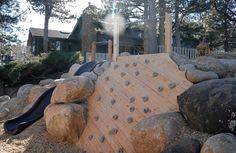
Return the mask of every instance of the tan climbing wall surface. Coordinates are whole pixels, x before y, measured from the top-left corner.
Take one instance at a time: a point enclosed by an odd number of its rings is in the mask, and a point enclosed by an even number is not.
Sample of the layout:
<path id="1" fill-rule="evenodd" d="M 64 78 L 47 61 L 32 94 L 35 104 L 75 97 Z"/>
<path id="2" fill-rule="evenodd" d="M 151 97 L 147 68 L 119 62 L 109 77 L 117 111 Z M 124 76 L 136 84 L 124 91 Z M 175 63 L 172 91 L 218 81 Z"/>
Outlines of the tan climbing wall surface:
<path id="1" fill-rule="evenodd" d="M 135 56 L 124 56 L 118 58 L 117 62 L 113 62 L 108 70 L 107 70 L 101 75 L 96 83 L 96 88 L 94 94 L 88 99 L 88 107 L 89 111 L 88 116 L 88 123 L 78 143 L 78 146 L 84 148 L 89 153 L 135 153 L 133 146 L 132 148 L 130 133 L 133 126 L 138 122 L 151 115 L 160 113 L 178 111 L 177 96 L 184 91 L 189 88 L 192 84 L 186 80 L 184 72 L 179 71 L 177 65 L 169 58 L 169 54 L 164 53 L 160 54 Z"/>

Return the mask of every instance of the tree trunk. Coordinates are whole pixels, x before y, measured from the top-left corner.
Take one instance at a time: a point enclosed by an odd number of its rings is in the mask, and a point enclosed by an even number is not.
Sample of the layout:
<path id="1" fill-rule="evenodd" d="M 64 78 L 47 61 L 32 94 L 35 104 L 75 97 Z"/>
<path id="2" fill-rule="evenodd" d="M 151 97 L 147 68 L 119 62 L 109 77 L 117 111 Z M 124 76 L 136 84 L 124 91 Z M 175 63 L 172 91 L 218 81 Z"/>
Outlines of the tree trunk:
<path id="1" fill-rule="evenodd" d="M 156 28 L 157 23 L 156 16 L 156 7 L 155 2 L 157 1 L 153 0 L 149 0 L 149 12 L 148 29 L 148 53 L 152 54 L 157 52 L 157 40 L 156 35 L 157 37 L 156 33 L 157 29 Z"/>
<path id="2" fill-rule="evenodd" d="M 144 54 L 147 54 L 148 52 L 148 15 L 149 9 L 148 4 L 148 0 L 144 0 L 144 39 L 143 43 L 144 49 Z"/>
<path id="3" fill-rule="evenodd" d="M 225 17 L 224 22 L 224 38 L 225 36 L 224 41 L 224 46 L 225 52 L 229 52 L 229 39 L 228 38 L 230 37 L 228 31 L 228 27 L 227 20 Z"/>
<path id="4" fill-rule="evenodd" d="M 176 47 L 181 47 L 180 33 L 179 29 L 180 31 L 179 27 L 180 28 L 179 13 L 179 6 L 180 0 L 176 0 L 175 7 L 175 29 L 176 27 L 175 32 L 175 43 Z"/>
<path id="5" fill-rule="evenodd" d="M 159 0 L 159 14 L 160 18 L 159 27 L 159 32 L 160 46 L 164 46 L 165 44 L 165 13 L 166 5 L 165 0 Z"/>
<path id="6" fill-rule="evenodd" d="M 49 44 L 48 37 L 48 28 L 49 20 L 51 12 L 49 4 L 45 4 L 45 14 L 44 29 L 43 44 L 43 52 L 46 53 L 48 52 L 48 42 Z"/>

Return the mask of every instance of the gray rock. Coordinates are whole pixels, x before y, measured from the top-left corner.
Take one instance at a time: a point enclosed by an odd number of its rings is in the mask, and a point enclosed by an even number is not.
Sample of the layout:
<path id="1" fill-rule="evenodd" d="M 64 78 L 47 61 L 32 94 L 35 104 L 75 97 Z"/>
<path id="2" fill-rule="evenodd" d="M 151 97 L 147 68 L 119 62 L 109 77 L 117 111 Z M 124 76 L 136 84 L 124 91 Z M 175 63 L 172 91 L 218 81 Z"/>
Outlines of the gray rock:
<path id="1" fill-rule="evenodd" d="M 93 70 L 94 73 L 99 76 L 104 73 L 105 69 L 102 67 L 102 63 L 100 64 L 98 64 Z"/>
<path id="2" fill-rule="evenodd" d="M 70 73 L 63 73 L 60 78 L 61 79 L 65 79 L 71 77 L 69 74 Z"/>
<path id="3" fill-rule="evenodd" d="M 5 101 L 10 100 L 10 97 L 7 95 L 3 95 L 5 96 L 0 96 L 0 102 L 4 102 Z"/>
<path id="4" fill-rule="evenodd" d="M 104 70 L 107 70 L 111 65 L 112 61 L 111 60 L 107 60 L 103 62 L 101 66 L 102 68 L 103 66 Z"/>
<path id="5" fill-rule="evenodd" d="M 137 153 L 147 153 L 160 152 L 164 150 L 168 145 L 174 142 L 180 130 L 185 124 L 185 122 L 183 118 L 180 113 L 166 113 L 164 114 L 160 114 L 154 115 L 145 119 L 134 126 L 131 132 L 131 142 L 136 152 Z"/>
<path id="6" fill-rule="evenodd" d="M 170 57 L 178 66 L 182 65 L 191 64 L 192 62 L 184 56 L 182 56 L 174 52 L 172 52 L 170 53 Z"/>
<path id="7" fill-rule="evenodd" d="M 220 61 L 220 60 L 210 57 L 204 56 L 200 56 L 202 57 L 199 57 L 194 60 L 194 64 L 195 64 L 197 69 L 204 71 L 212 71 L 216 73 L 220 78 L 224 78 L 227 74 L 226 68 L 224 66 Z"/>
<path id="8" fill-rule="evenodd" d="M 120 56 L 128 56 L 132 55 L 128 52 L 124 52 L 120 53 Z"/>
<path id="9" fill-rule="evenodd" d="M 182 71 L 186 71 L 190 69 L 195 69 L 195 65 L 191 64 L 183 64 L 179 66 L 179 70 Z"/>
<path id="10" fill-rule="evenodd" d="M 217 134 L 221 132 L 229 132 L 236 133 L 236 79 L 217 79 L 215 80 L 205 81 L 198 84 L 195 84 L 183 93 L 177 97 L 178 102 L 180 111 L 186 119 L 190 127 L 196 130 L 213 134 Z"/>
<path id="11" fill-rule="evenodd" d="M 70 67 L 69 72 L 68 71 L 69 76 L 74 76 L 77 71 L 81 66 L 82 65 L 76 63 L 74 64 Z"/>
<path id="12" fill-rule="evenodd" d="M 21 97 L 28 96 L 28 93 L 29 95 L 31 88 L 34 86 L 31 84 L 27 84 L 22 86 L 18 89 L 17 96 L 17 97 Z"/>
<path id="13" fill-rule="evenodd" d="M 54 80 L 54 83 L 56 86 L 64 81 L 66 79 L 58 79 Z"/>
<path id="14" fill-rule="evenodd" d="M 220 78 L 218 76 L 215 72 L 211 71 L 202 71 L 192 68 L 193 69 L 188 69 L 186 72 L 186 76 L 187 80 L 188 80 L 193 83 L 197 83 L 208 80 L 216 79 Z"/>
<path id="15" fill-rule="evenodd" d="M 229 133 L 223 133 L 216 135 L 209 138 L 204 144 L 201 150 L 201 153 L 236 153 L 236 138 L 233 134 Z"/>
<path id="16" fill-rule="evenodd" d="M 0 111 L 0 121 L 3 120 L 9 115 L 10 111 L 8 108 L 6 108 Z"/>
<path id="17" fill-rule="evenodd" d="M 169 146 L 163 151 L 160 153 L 199 153 L 201 149 L 201 145 L 199 141 L 195 139 L 188 138 L 184 138 L 180 140 L 179 141 L 174 143 Z"/>
<path id="18" fill-rule="evenodd" d="M 54 80 L 52 79 L 44 79 L 46 80 L 41 80 L 39 83 L 40 86 L 44 86 L 47 85 L 55 83 L 54 82 Z"/>
<path id="19" fill-rule="evenodd" d="M 234 74 L 236 74 L 236 60 L 234 59 L 219 59 L 220 61 L 224 66 L 227 72 L 228 76 L 233 77 L 234 77 Z"/>
<path id="20" fill-rule="evenodd" d="M 97 81 L 98 77 L 94 72 L 85 72 L 82 74 L 80 75 L 83 76 L 87 77 L 93 81 Z"/>

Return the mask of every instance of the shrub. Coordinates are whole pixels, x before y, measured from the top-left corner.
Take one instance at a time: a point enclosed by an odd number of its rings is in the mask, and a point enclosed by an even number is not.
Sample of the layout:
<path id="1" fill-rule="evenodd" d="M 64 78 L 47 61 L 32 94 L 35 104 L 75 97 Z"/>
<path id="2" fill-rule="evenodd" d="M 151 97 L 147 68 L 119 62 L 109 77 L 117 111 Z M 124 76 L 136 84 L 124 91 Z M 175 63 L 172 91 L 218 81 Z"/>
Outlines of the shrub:
<path id="1" fill-rule="evenodd" d="M 36 83 L 42 79 L 46 78 L 55 74 L 62 73 L 68 70 L 72 64 L 76 63 L 80 63 L 80 52 L 53 52 L 49 54 L 48 55 L 44 54 L 41 56 L 37 56 L 31 57 L 26 60 L 22 61 L 15 61 L 11 62 L 8 64 L 0 67 L 0 80 L 4 81 L 6 83 L 11 85 L 29 83 Z"/>

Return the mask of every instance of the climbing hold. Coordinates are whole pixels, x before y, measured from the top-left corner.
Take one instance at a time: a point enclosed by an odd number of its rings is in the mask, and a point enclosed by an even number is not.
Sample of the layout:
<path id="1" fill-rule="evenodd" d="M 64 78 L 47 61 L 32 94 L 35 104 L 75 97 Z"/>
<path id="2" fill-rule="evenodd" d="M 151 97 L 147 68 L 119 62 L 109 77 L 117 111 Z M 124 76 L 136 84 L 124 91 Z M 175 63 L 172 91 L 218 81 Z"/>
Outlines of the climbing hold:
<path id="1" fill-rule="evenodd" d="M 147 59 L 145 59 L 145 63 L 148 64 L 149 64 L 150 61 Z"/>
<path id="2" fill-rule="evenodd" d="M 122 76 L 120 77 L 123 77 L 127 74 L 124 72 L 123 71 L 120 75 Z"/>
<path id="3" fill-rule="evenodd" d="M 117 69 L 118 67 L 118 65 L 116 63 L 114 66 L 114 69 Z"/>
<path id="4" fill-rule="evenodd" d="M 134 112 L 135 111 L 135 107 L 130 107 L 130 112 Z"/>
<path id="5" fill-rule="evenodd" d="M 117 153 L 123 153 L 123 151 L 124 153 L 123 148 L 119 148 L 117 151 Z"/>
<path id="6" fill-rule="evenodd" d="M 109 77 L 108 76 L 104 78 L 106 79 L 104 80 L 109 81 Z"/>
<path id="7" fill-rule="evenodd" d="M 167 86 L 171 89 L 172 89 L 176 87 L 176 83 L 172 82 Z"/>
<path id="8" fill-rule="evenodd" d="M 90 142 L 93 138 L 93 135 L 90 135 L 89 138 Z"/>
<path id="9" fill-rule="evenodd" d="M 118 133 L 118 129 L 117 128 L 113 128 L 109 133 L 113 135 L 117 134 Z"/>
<path id="10" fill-rule="evenodd" d="M 105 137 L 103 136 L 102 135 L 99 139 L 99 140 L 102 144 L 105 140 Z"/>
<path id="11" fill-rule="evenodd" d="M 133 66 L 136 67 L 137 65 L 136 61 L 135 63 L 134 61 Z"/>
<path id="12" fill-rule="evenodd" d="M 109 89 L 111 93 L 112 92 L 114 91 L 114 88 L 111 88 Z"/>
<path id="13" fill-rule="evenodd" d="M 135 97 L 130 97 L 130 103 L 136 102 L 135 101 Z"/>
<path id="14" fill-rule="evenodd" d="M 142 96 L 143 102 L 147 102 L 149 99 L 149 97 L 148 96 L 144 96 L 143 97 Z"/>
<path id="15" fill-rule="evenodd" d="M 112 99 L 111 102 L 112 105 L 114 105 L 116 101 L 115 99 Z"/>
<path id="16" fill-rule="evenodd" d="M 161 92 L 165 89 L 164 88 L 163 86 L 159 86 L 158 89 L 159 92 Z"/>
<path id="17" fill-rule="evenodd" d="M 155 77 L 156 77 L 160 74 L 156 72 L 155 72 L 154 71 L 152 76 Z"/>
<path id="18" fill-rule="evenodd" d="M 113 114 L 113 119 L 116 120 L 120 117 L 116 114 L 114 116 Z"/>
<path id="19" fill-rule="evenodd" d="M 129 68 L 129 64 L 125 64 L 126 69 L 128 66 Z"/>
<path id="20" fill-rule="evenodd" d="M 144 113 L 148 113 L 152 111 L 148 108 L 144 108 Z"/>
<path id="21" fill-rule="evenodd" d="M 98 121 L 99 120 L 99 116 L 97 115 L 94 116 L 95 121 Z"/>
<path id="22" fill-rule="evenodd" d="M 97 96 L 96 99 L 96 101 L 100 101 L 101 100 L 101 96 Z"/>
<path id="23" fill-rule="evenodd" d="M 141 73 L 138 71 L 136 71 L 135 74 L 137 76 Z"/>
<path id="24" fill-rule="evenodd" d="M 133 118 L 132 117 L 128 117 L 127 121 L 129 122 L 127 123 L 132 123 L 133 122 Z"/>
<path id="25" fill-rule="evenodd" d="M 125 81 L 125 85 L 127 86 L 131 84 L 130 83 L 129 81 Z"/>

